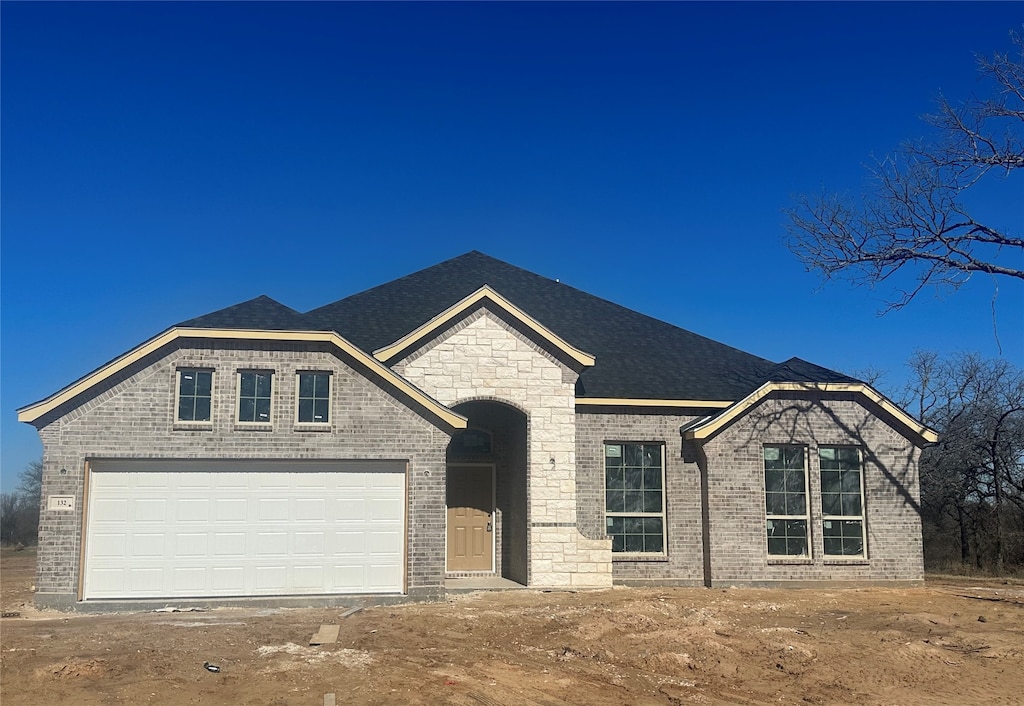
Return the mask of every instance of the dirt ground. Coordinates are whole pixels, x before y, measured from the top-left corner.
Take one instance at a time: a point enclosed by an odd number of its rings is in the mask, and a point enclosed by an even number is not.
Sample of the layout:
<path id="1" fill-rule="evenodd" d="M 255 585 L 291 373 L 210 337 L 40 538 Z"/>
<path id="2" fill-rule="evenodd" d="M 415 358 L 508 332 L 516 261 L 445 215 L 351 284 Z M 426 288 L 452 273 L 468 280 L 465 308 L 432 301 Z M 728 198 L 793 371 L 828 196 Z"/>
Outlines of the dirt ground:
<path id="1" fill-rule="evenodd" d="M 456 704 L 493 706 L 575 704 L 1017 704 L 1024 703 L 1024 581 L 938 579 L 915 589 L 770 590 L 766 589 L 613 589 L 572 593 L 524 591 L 464 594 L 440 603 L 367 608 L 343 618 L 344 609 L 220 609 L 202 612 L 77 615 L 32 609 L 33 551 L 0 553 L 0 698 L 4 704 L 216 704 L 278 706 L 338 704 Z M 340 624 L 338 643 L 312 648 L 307 644 L 321 624 Z M 215 674 L 204 669 L 204 661 L 222 668 Z"/>

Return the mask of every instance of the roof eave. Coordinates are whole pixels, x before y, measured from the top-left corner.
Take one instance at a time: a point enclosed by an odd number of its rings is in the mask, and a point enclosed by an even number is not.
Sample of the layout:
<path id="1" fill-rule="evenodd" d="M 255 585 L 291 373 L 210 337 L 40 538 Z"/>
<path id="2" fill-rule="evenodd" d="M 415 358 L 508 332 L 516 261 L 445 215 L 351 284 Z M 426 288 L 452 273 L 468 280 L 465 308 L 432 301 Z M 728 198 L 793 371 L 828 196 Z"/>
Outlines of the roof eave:
<path id="1" fill-rule="evenodd" d="M 908 436 L 916 445 L 921 446 L 938 442 L 939 436 L 936 431 L 919 422 L 870 386 L 864 383 L 828 382 L 768 382 L 712 419 L 683 431 L 683 437 L 700 441 L 709 438 L 771 394 L 777 392 L 851 393 L 862 395 L 881 408 L 908 431 Z"/>
<path id="2" fill-rule="evenodd" d="M 32 423 L 104 381 L 135 362 L 178 339 L 186 338 L 304 342 L 318 342 L 332 344 L 360 362 L 381 379 L 399 390 L 446 424 L 455 429 L 466 428 L 468 419 L 443 405 L 334 331 L 299 331 L 174 327 L 169 329 L 45 399 L 17 410 L 19 422 Z"/>

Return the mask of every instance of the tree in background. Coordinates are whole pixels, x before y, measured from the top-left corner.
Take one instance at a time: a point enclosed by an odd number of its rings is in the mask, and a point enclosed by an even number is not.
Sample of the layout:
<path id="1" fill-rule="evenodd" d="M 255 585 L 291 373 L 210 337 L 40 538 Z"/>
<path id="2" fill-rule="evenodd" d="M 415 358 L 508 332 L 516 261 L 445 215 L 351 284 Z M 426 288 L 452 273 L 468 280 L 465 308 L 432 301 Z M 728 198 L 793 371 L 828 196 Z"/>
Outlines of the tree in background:
<path id="1" fill-rule="evenodd" d="M 1024 162 L 1024 37 L 1011 31 L 1012 52 L 978 58 L 979 73 L 992 87 L 991 97 L 955 104 L 940 95 L 937 114 L 925 117 L 936 133 L 934 140 L 904 144 L 897 152 L 870 167 L 871 185 L 860 201 L 832 193 L 796 198 L 796 206 L 786 212 L 789 218 L 787 246 L 809 270 L 818 270 L 827 281 L 837 277 L 872 287 L 884 284 L 892 288 L 887 310 L 904 307 L 927 285 L 956 289 L 977 272 L 1024 281 L 1021 259 L 1024 254 L 1024 238 L 1010 234 L 992 222 L 984 223 L 968 213 L 962 195 L 988 177 L 1012 178 Z M 897 273 L 914 273 L 910 287 L 900 283 Z"/>
<path id="2" fill-rule="evenodd" d="M 7 545 L 25 546 L 37 543 L 41 497 L 43 466 L 41 459 L 29 463 L 19 476 L 19 484 L 15 491 L 8 493 L 0 493 L 0 543 Z"/>
<path id="3" fill-rule="evenodd" d="M 924 451 L 921 461 L 922 518 L 925 526 L 926 559 L 932 566 L 955 563 L 1002 572 L 1011 565 L 1024 566 L 1024 371 L 1003 359 L 985 360 L 974 354 L 963 354 L 944 360 L 934 353 L 918 352 L 910 360 L 912 379 L 903 398 L 904 407 L 916 413 L 921 421 L 940 432 L 940 442 Z"/>

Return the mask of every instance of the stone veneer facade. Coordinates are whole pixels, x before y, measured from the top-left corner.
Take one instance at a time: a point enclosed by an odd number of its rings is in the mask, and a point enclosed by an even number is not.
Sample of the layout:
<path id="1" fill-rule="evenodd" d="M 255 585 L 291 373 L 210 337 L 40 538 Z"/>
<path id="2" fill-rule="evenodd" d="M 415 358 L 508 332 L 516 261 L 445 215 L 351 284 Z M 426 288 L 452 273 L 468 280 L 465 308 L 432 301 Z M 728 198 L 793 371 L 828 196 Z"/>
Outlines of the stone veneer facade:
<path id="1" fill-rule="evenodd" d="M 577 529 L 575 384 L 579 375 L 501 318 L 482 307 L 424 345 L 393 367 L 398 373 L 449 408 L 471 400 L 501 401 L 522 411 L 527 417 L 528 585 L 594 587 L 611 586 L 611 542 L 602 536 L 587 538 Z"/>

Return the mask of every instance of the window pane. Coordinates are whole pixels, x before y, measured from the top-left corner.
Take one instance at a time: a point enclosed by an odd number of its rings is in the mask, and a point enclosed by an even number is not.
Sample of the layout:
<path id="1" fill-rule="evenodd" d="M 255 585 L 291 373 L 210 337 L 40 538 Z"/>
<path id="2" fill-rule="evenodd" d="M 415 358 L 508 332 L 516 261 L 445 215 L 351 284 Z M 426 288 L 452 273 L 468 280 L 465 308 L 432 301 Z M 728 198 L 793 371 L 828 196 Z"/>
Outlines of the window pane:
<path id="1" fill-rule="evenodd" d="M 313 403 L 311 399 L 300 399 L 298 409 L 298 421 L 301 423 L 309 423 L 313 421 Z"/>
<path id="2" fill-rule="evenodd" d="M 643 471 L 639 468 L 633 468 L 627 467 L 625 470 L 625 488 L 638 490 L 642 488 L 643 476 Z"/>
<path id="3" fill-rule="evenodd" d="M 326 399 L 317 399 L 314 404 L 314 421 L 325 423 L 329 421 L 329 401 Z"/>
<path id="4" fill-rule="evenodd" d="M 821 488 L 823 493 L 838 493 L 841 489 L 840 475 L 838 471 L 831 471 L 823 470 L 821 473 Z"/>
<path id="5" fill-rule="evenodd" d="M 662 495 L 661 491 L 645 491 L 643 494 L 643 512 L 650 513 L 660 513 L 662 510 Z"/>
<path id="6" fill-rule="evenodd" d="M 652 552 L 661 553 L 663 550 L 663 537 L 661 533 L 656 534 L 645 534 L 643 538 L 644 540 L 644 552 Z"/>
<path id="7" fill-rule="evenodd" d="M 178 419 L 184 421 L 190 421 L 194 420 L 194 409 L 195 399 L 191 397 L 183 397 L 179 399 L 178 415 Z"/>
<path id="8" fill-rule="evenodd" d="M 210 397 L 198 397 L 195 401 L 195 410 L 193 420 L 196 421 L 210 421 L 211 417 L 211 401 Z"/>
<path id="9" fill-rule="evenodd" d="M 606 470 L 606 488 L 613 489 L 620 489 L 624 488 L 624 473 L 622 467 L 618 468 L 611 468 Z"/>
<path id="10" fill-rule="evenodd" d="M 804 494 L 787 494 L 786 506 L 787 510 L 786 515 L 806 515 L 806 504 Z"/>
<path id="11" fill-rule="evenodd" d="M 661 447 L 658 445 L 644 445 L 644 466 L 661 469 Z"/>
<path id="12" fill-rule="evenodd" d="M 644 547 L 643 535 L 638 535 L 628 534 L 624 536 L 625 544 L 625 552 L 642 552 Z"/>
<path id="13" fill-rule="evenodd" d="M 791 469 L 804 469 L 804 464 L 803 459 L 804 451 L 803 447 L 785 447 L 783 450 L 783 456 L 785 460 L 785 467 Z"/>
<path id="14" fill-rule="evenodd" d="M 620 534 L 611 534 L 612 542 L 612 552 L 621 552 L 625 551 L 625 547 L 624 536 Z"/>
<path id="15" fill-rule="evenodd" d="M 766 502 L 767 514 L 774 515 L 786 515 L 786 508 L 785 493 L 780 493 L 770 492 L 766 494 Z"/>
<path id="16" fill-rule="evenodd" d="M 606 512 L 624 512 L 624 497 L 622 491 L 608 491 L 606 495 Z M 613 518 L 616 519 L 621 520 L 621 518 Z"/>
<path id="17" fill-rule="evenodd" d="M 860 455 L 858 449 L 854 448 L 839 448 L 837 451 L 837 455 L 841 464 L 841 468 L 848 469 L 858 469 L 860 465 Z"/>
<path id="18" fill-rule="evenodd" d="M 257 398 L 256 403 L 256 421 L 263 422 L 270 422 L 270 399 Z"/>
<path id="19" fill-rule="evenodd" d="M 643 470 L 643 487 L 647 490 L 661 490 L 661 468 L 647 468 Z"/>
<path id="20" fill-rule="evenodd" d="M 261 373 L 256 375 L 256 396 L 263 398 L 269 398 L 271 394 L 271 376 L 268 374 L 263 374 Z"/>
<path id="21" fill-rule="evenodd" d="M 203 396 L 207 397 L 211 396 L 212 386 L 212 372 L 208 371 L 197 371 L 195 374 L 195 387 L 197 396 Z"/>
<path id="22" fill-rule="evenodd" d="M 627 490 L 624 492 L 625 500 L 624 512 L 636 513 L 643 512 L 643 499 L 644 493 L 641 491 Z"/>
<path id="23" fill-rule="evenodd" d="M 196 389 L 196 377 L 194 371 L 182 371 L 180 374 L 180 394 L 184 396 L 191 396 L 195 395 Z"/>
<path id="24" fill-rule="evenodd" d="M 859 494 L 844 494 L 842 497 L 842 510 L 841 514 L 846 515 L 862 515 L 861 502 L 861 498 Z"/>
<path id="25" fill-rule="evenodd" d="M 311 374 L 299 374 L 299 397 L 310 398 L 313 396 L 315 381 L 315 376 Z"/>
<path id="26" fill-rule="evenodd" d="M 780 470 L 765 470 L 766 490 L 769 492 L 783 492 L 785 489 L 785 472 Z"/>
<path id="27" fill-rule="evenodd" d="M 240 376 L 240 395 L 243 397 L 254 397 L 256 388 L 255 374 L 251 373 L 242 373 Z"/>
<path id="28" fill-rule="evenodd" d="M 842 471 L 841 480 L 842 488 L 843 492 L 860 493 L 860 475 L 858 471 Z"/>
<path id="29" fill-rule="evenodd" d="M 638 444 L 623 444 L 624 454 L 624 462 L 626 466 L 634 466 L 638 467 L 642 465 L 643 456 L 642 451 L 642 446 Z"/>
<path id="30" fill-rule="evenodd" d="M 622 449 L 622 445 L 605 445 L 605 462 L 606 468 L 611 467 L 623 466 Z"/>
<path id="31" fill-rule="evenodd" d="M 255 400 L 251 398 L 241 398 L 239 404 L 239 421 L 248 422 L 255 421 Z"/>
<path id="32" fill-rule="evenodd" d="M 607 518 L 607 534 L 622 534 L 624 531 L 624 518 L 619 517 Z"/>
<path id="33" fill-rule="evenodd" d="M 801 471 L 796 471 L 790 470 L 785 472 L 785 488 L 788 493 L 804 494 L 805 482 L 804 473 Z"/>

